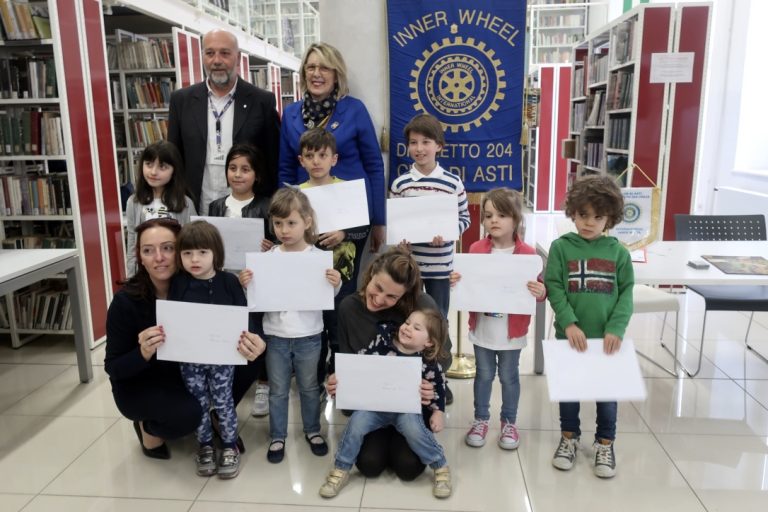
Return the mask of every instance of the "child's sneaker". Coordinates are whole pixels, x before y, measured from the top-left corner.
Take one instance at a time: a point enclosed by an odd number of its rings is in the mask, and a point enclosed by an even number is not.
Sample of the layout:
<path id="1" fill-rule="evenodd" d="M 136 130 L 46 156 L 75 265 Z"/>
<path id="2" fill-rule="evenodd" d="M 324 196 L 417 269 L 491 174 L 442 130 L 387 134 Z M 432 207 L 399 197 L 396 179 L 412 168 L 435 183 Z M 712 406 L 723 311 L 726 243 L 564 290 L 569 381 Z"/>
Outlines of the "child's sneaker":
<path id="1" fill-rule="evenodd" d="M 561 470 L 569 470 L 573 467 L 576 456 L 578 437 L 569 438 L 561 436 L 560 442 L 557 448 L 552 461 L 553 466 Z"/>
<path id="2" fill-rule="evenodd" d="M 519 434 L 515 424 L 502 419 L 501 424 L 501 431 L 498 443 L 499 447 L 506 450 L 513 450 L 518 448 L 519 444 Z"/>
<path id="3" fill-rule="evenodd" d="M 209 445 L 205 445 L 200 447 L 197 453 L 196 458 L 197 475 L 207 477 L 216 474 L 217 468 L 215 457 L 215 452 L 213 447 Z"/>
<path id="4" fill-rule="evenodd" d="M 349 471 L 336 468 L 330 472 L 326 478 L 326 482 L 322 485 L 319 491 L 320 496 L 326 498 L 331 498 L 336 496 L 344 485 L 347 483 L 349 476 Z"/>
<path id="5" fill-rule="evenodd" d="M 224 479 L 230 479 L 235 477 L 239 474 L 240 458 L 240 454 L 236 448 L 225 448 L 222 452 L 219 460 L 218 473 L 219 478 Z"/>
<path id="6" fill-rule="evenodd" d="M 595 475 L 601 478 L 611 478 L 615 476 L 616 470 L 616 466 L 614 450 L 612 441 L 608 444 L 604 444 L 599 441 L 595 441 L 593 447 L 595 451 L 595 460 L 594 471 Z"/>
<path id="7" fill-rule="evenodd" d="M 433 495 L 438 498 L 449 498 L 452 492 L 451 475 L 448 465 L 434 470 L 434 474 Z"/>
<path id="8" fill-rule="evenodd" d="M 483 420 L 475 419 L 473 422 L 471 427 L 465 437 L 466 444 L 473 447 L 480 447 L 484 446 L 486 437 L 489 427 L 489 420 Z"/>
<path id="9" fill-rule="evenodd" d="M 256 383 L 255 396 L 251 411 L 252 416 L 259 417 L 265 416 L 269 414 L 269 385 Z"/>

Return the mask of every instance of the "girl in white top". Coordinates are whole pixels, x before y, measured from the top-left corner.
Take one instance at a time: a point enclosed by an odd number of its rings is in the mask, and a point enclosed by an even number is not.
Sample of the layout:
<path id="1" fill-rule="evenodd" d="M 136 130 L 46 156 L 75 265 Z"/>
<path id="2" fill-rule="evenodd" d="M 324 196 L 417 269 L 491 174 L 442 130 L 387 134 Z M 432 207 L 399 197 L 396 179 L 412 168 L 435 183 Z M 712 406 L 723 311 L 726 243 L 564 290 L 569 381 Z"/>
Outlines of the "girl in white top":
<path id="1" fill-rule="evenodd" d="M 326 455 L 328 451 L 327 443 L 320 433 L 320 406 L 317 367 L 321 349 L 321 333 L 323 329 L 322 310 L 314 311 L 285 311 L 264 313 L 263 326 L 267 348 L 267 367 L 270 382 L 269 399 L 270 433 L 271 440 L 267 455 L 269 462 L 277 463 L 283 460 L 287 433 L 288 405 L 291 377 L 295 373 L 300 395 L 301 412 L 305 437 L 313 454 L 320 456 Z M 271 202 L 269 212 L 273 230 L 279 242 L 270 251 L 280 253 L 310 251 L 321 251 L 314 246 L 317 238 L 314 212 L 306 195 L 296 188 L 287 187 L 277 190 Z M 341 275 L 337 270 L 330 268 L 325 270 L 325 277 L 338 294 L 341 284 Z M 254 274 L 247 269 L 240 273 L 240 284 L 247 286 Z"/>
<path id="2" fill-rule="evenodd" d="M 147 146 L 141 154 L 135 180 L 136 186 L 135 193 L 129 197 L 126 207 L 127 239 L 127 273 L 129 278 L 136 273 L 136 236 L 135 227 L 145 221 L 157 218 L 173 218 L 183 225 L 189 221 L 191 216 L 196 215 L 195 207 L 191 199 L 185 195 L 185 185 L 183 179 L 184 170 L 180 153 L 174 144 L 166 141 L 161 141 Z"/>

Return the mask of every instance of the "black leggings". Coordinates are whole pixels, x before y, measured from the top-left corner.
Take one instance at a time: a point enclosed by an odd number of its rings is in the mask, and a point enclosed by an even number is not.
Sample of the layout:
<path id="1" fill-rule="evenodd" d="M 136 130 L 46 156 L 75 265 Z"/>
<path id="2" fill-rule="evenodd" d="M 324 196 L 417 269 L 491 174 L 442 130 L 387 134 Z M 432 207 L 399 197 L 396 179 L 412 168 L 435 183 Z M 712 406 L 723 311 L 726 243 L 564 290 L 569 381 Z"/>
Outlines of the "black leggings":
<path id="1" fill-rule="evenodd" d="M 356 464 L 361 473 L 366 477 L 371 478 L 379 476 L 389 466 L 401 480 L 406 481 L 414 480 L 424 471 L 425 467 L 414 452 L 409 447 L 404 437 L 396 430 L 393 425 L 370 433 L 365 436 Z"/>
<path id="2" fill-rule="evenodd" d="M 154 380 L 145 382 L 135 381 L 128 383 L 120 383 L 113 387 L 113 394 L 117 408 L 126 418 L 135 421 L 142 421 L 146 432 L 152 435 L 165 439 L 176 439 L 194 432 L 200 422 L 201 410 L 199 403 L 186 389 L 180 375 L 177 381 L 170 379 L 158 381 Z"/>

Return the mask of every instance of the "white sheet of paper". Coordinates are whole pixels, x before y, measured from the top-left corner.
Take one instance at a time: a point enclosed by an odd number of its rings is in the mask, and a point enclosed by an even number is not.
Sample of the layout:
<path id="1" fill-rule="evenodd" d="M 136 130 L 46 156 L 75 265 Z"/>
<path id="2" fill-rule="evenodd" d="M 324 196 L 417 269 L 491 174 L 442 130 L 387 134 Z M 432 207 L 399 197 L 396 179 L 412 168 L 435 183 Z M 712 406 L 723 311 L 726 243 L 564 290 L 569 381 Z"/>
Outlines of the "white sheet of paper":
<path id="1" fill-rule="evenodd" d="M 333 255 L 331 251 L 284 252 L 278 251 L 262 253 L 246 253 L 246 267 L 253 272 L 253 278 L 247 288 L 248 310 L 261 312 L 274 311 L 309 311 L 334 309 L 334 288 L 328 281 L 325 274 L 326 270 L 333 268 Z"/>
<path id="2" fill-rule="evenodd" d="M 156 300 L 157 325 L 163 326 L 166 337 L 165 343 L 157 349 L 157 359 L 192 363 L 230 365 L 245 365 L 248 361 L 236 350 L 242 331 L 248 331 L 248 311 L 246 307 L 191 303 L 165 300 Z"/>
<path id="3" fill-rule="evenodd" d="M 317 233 L 324 233 L 361 226 L 369 225 L 368 205 L 364 179 L 359 179 L 322 186 L 316 186 L 302 189 L 309 199 L 315 213 L 317 221 Z"/>
<path id="4" fill-rule="evenodd" d="M 688 83 L 692 82 L 693 69 L 695 52 L 673 52 L 671 53 L 652 53 L 651 58 L 650 83 Z"/>
<path id="5" fill-rule="evenodd" d="M 535 314 L 536 300 L 527 288 L 527 281 L 535 281 L 542 270 L 543 265 L 541 257 L 537 255 L 483 254 L 464 254 L 456 253 L 454 257 L 453 270 L 461 274 L 461 280 L 452 288 L 450 300 L 451 308 L 460 311 L 467 311 L 514 314 Z"/>
<path id="6" fill-rule="evenodd" d="M 338 382 L 335 401 L 337 409 L 362 410 L 405 413 L 421 413 L 421 404 L 420 391 L 422 362 L 420 357 L 410 357 L 346 354 L 336 353 L 335 358 L 335 369 Z"/>
<path id="7" fill-rule="evenodd" d="M 442 236 L 445 241 L 454 241 L 459 239 L 458 214 L 458 205 L 457 196 L 450 194 L 437 194 L 425 196 L 388 199 L 386 204 L 387 214 L 386 244 L 395 245 L 406 239 L 409 243 L 426 243 L 431 242 L 435 236 Z"/>
<path id="8" fill-rule="evenodd" d="M 618 401 L 645 400 L 646 396 L 645 384 L 641 374 L 632 339 L 624 339 L 618 352 L 607 356 L 603 351 L 603 339 L 587 339 L 588 349 L 581 353 L 571 348 L 567 340 L 559 340 L 544 340 L 543 345 L 548 389 L 551 401 L 581 401 L 585 400 L 606 401 Z"/>
<path id="9" fill-rule="evenodd" d="M 261 252 L 261 243 L 265 236 L 264 229 L 264 219 L 258 218 L 239 218 L 192 216 L 191 220 L 203 220 L 217 227 L 223 239 L 225 252 L 224 268 L 234 270 L 241 270 L 245 268 L 245 254 L 249 252 Z"/>

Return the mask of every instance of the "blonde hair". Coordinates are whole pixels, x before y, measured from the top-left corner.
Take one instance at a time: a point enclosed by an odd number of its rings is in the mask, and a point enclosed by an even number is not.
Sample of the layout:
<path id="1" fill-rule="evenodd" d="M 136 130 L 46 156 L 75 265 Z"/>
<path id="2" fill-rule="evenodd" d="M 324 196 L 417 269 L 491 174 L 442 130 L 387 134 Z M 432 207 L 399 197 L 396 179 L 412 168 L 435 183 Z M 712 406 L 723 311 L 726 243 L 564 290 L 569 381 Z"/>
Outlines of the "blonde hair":
<path id="1" fill-rule="evenodd" d="M 317 52 L 322 65 L 334 70 L 336 77 L 336 83 L 338 87 L 338 97 L 339 99 L 349 94 L 346 65 L 340 52 L 332 45 L 322 42 L 318 42 L 310 45 L 306 50 L 302 59 L 300 77 L 300 85 L 302 92 L 307 92 L 307 84 L 305 67 L 308 59 L 312 52 Z"/>
<path id="2" fill-rule="evenodd" d="M 272 198 L 269 208 L 269 215 L 271 219 L 278 218 L 288 218 L 295 209 L 307 224 L 304 234 L 304 241 L 312 246 L 317 241 L 316 221 L 314 211 L 306 195 L 295 187 L 285 187 L 278 190 Z M 273 224 L 270 228 L 274 231 Z"/>

